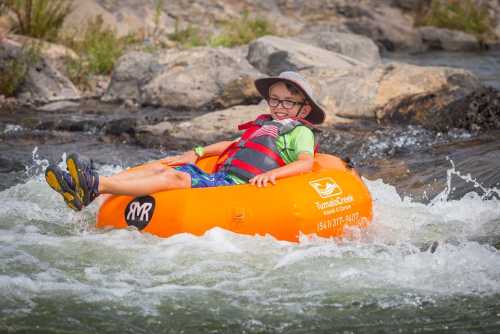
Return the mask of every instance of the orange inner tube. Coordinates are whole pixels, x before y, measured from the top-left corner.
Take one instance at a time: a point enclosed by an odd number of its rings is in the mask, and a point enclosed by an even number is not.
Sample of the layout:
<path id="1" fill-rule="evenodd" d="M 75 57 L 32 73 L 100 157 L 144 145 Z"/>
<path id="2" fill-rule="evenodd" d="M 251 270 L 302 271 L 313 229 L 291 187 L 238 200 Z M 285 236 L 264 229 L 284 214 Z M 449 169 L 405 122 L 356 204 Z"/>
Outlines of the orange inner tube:
<path id="1" fill-rule="evenodd" d="M 316 154 L 312 172 L 278 180 L 276 184 L 261 188 L 247 184 L 243 185 L 163 191 L 146 196 L 136 198 L 129 196 L 108 196 L 97 213 L 97 227 L 125 228 L 135 226 L 142 231 L 162 237 L 167 237 L 181 233 L 200 235 L 215 227 L 226 229 L 237 233 L 249 235 L 271 235 L 277 239 L 297 242 L 301 234 L 315 234 L 321 237 L 338 237 L 343 235 L 345 226 L 365 227 L 372 221 L 372 200 L 368 189 L 354 170 L 347 168 L 342 160 L 334 156 L 325 154 Z M 212 171 L 218 157 L 201 158 L 196 164 L 208 173 Z"/>

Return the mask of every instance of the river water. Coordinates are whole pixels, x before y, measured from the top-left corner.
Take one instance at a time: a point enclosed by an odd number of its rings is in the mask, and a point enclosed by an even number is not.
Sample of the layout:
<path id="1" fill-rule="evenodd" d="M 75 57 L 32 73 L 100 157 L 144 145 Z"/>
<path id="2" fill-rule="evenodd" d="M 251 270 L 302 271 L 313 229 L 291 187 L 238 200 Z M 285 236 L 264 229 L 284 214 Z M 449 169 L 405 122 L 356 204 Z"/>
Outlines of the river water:
<path id="1" fill-rule="evenodd" d="M 343 149 L 357 160 L 367 159 L 372 163 L 359 166 L 374 200 L 374 220 L 366 230 L 348 230 L 344 239 L 328 240 L 305 236 L 299 244 L 278 241 L 268 236 L 241 236 L 217 228 L 200 237 L 183 235 L 162 239 L 133 230 L 98 230 L 94 228 L 97 203 L 80 213 L 74 213 L 66 208 L 59 196 L 44 184 L 42 172 L 49 160 L 60 159 L 79 144 L 66 145 L 35 143 L 28 145 L 32 159 L 25 163 L 26 170 L 15 183 L 0 189 L 0 332 L 73 333 L 312 333 L 370 333 L 419 332 L 500 333 L 500 145 L 498 131 L 475 137 L 466 133 L 431 134 L 417 127 L 372 131 L 363 144 L 347 143 Z M 98 156 L 100 173 L 110 174 L 140 160 L 158 157 L 162 152 L 134 147 L 104 144 L 98 149 L 92 142 L 82 143 L 82 151 Z"/>

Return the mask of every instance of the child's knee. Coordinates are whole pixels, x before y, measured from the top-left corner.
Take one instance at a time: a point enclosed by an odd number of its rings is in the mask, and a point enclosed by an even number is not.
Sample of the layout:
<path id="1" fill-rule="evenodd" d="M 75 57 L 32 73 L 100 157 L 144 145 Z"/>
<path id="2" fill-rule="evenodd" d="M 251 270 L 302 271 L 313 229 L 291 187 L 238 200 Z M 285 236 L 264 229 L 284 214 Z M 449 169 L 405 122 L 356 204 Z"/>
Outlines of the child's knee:
<path id="1" fill-rule="evenodd" d="M 172 170 L 172 168 L 160 163 L 156 163 L 152 164 L 148 167 L 150 171 L 154 173 L 155 174 L 162 174 L 167 172 L 170 170 Z"/>
<path id="2" fill-rule="evenodd" d="M 171 187 L 178 188 L 187 188 L 191 187 L 191 177 L 189 174 L 175 170 L 175 169 L 168 168 L 163 171 L 161 175 L 163 176 L 164 181 L 168 183 Z"/>

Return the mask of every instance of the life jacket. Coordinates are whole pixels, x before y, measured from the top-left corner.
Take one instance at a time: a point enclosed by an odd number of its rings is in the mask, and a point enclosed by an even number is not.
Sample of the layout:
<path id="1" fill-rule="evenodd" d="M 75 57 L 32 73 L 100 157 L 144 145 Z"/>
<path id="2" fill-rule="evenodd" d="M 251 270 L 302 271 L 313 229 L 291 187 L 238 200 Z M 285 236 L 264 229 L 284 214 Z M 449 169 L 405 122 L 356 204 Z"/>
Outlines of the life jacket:
<path id="1" fill-rule="evenodd" d="M 292 119 L 286 122 L 274 121 L 269 114 L 259 115 L 256 120 L 239 125 L 237 129 L 245 131 L 237 142 L 230 145 L 221 155 L 225 159 L 217 164 L 215 171 L 226 171 L 246 181 L 257 175 L 282 166 L 287 165 L 281 157 L 278 149 L 276 143 L 278 136 L 283 135 L 292 131 L 298 126 L 303 125 L 311 129 L 315 129 L 312 124 L 302 119 Z"/>

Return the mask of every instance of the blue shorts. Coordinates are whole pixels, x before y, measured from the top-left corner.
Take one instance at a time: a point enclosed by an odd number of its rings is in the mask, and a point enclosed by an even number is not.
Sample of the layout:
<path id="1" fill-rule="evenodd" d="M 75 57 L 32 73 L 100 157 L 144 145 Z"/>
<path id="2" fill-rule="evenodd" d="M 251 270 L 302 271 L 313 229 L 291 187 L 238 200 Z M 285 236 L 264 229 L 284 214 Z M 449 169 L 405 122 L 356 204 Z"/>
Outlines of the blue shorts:
<path id="1" fill-rule="evenodd" d="M 211 174 L 206 173 L 194 164 L 186 164 L 173 168 L 179 171 L 187 173 L 191 176 L 191 187 L 194 188 L 215 187 L 220 186 L 227 186 L 236 184 L 234 180 L 230 178 L 227 172 L 222 171 Z"/>

